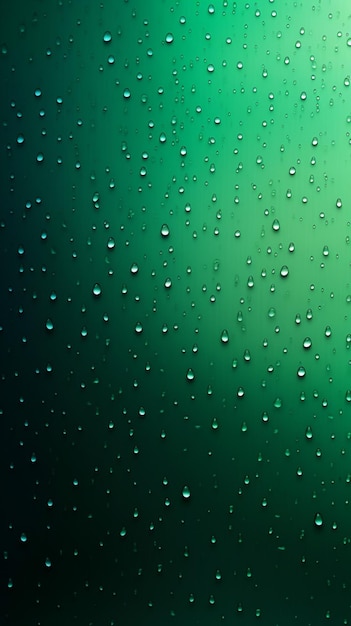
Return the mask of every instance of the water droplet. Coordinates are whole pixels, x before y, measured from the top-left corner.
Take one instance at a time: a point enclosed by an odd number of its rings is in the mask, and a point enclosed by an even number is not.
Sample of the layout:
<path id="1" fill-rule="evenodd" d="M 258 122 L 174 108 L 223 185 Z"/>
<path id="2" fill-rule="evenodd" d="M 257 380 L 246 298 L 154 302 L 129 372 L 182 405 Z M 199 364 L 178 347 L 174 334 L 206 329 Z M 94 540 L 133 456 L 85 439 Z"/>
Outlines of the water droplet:
<path id="1" fill-rule="evenodd" d="M 95 297 L 99 297 L 101 295 L 102 291 L 102 289 L 99 283 L 95 283 L 93 287 L 92 292 Z"/>
<path id="2" fill-rule="evenodd" d="M 51 559 L 48 557 L 46 557 L 45 562 L 45 566 L 48 568 L 50 568 L 52 565 Z"/>
<path id="3" fill-rule="evenodd" d="M 287 265 L 283 265 L 280 271 L 280 276 L 284 278 L 286 278 L 288 276 L 289 272 L 288 266 Z"/>
<path id="4" fill-rule="evenodd" d="M 131 92 L 129 88 L 125 88 L 123 92 L 123 96 L 125 99 L 129 99 L 131 96 Z"/>
<path id="5" fill-rule="evenodd" d="M 24 142 L 24 136 L 21 132 L 17 137 L 17 143 L 18 145 L 22 145 Z"/>
<path id="6" fill-rule="evenodd" d="M 186 375 L 186 379 L 191 382 L 194 381 L 195 377 L 195 375 L 192 369 L 190 367 L 187 371 Z"/>
<path id="7" fill-rule="evenodd" d="M 116 244 L 115 243 L 115 239 L 113 237 L 109 237 L 107 244 L 107 248 L 110 250 L 114 249 Z"/>
<path id="8" fill-rule="evenodd" d="M 279 409 L 280 407 L 281 409 L 282 403 L 281 398 L 277 397 L 274 402 L 274 407 Z"/>
<path id="9" fill-rule="evenodd" d="M 142 322 L 137 322 L 135 328 L 135 332 L 138 334 L 142 333 L 143 329 L 143 327 L 141 323 Z"/>
<path id="10" fill-rule="evenodd" d="M 221 570 L 217 569 L 215 575 L 216 580 L 221 580 L 222 576 L 220 571 Z"/>
<path id="11" fill-rule="evenodd" d="M 305 337 L 304 341 L 303 342 L 303 346 L 305 350 L 310 349 L 312 345 L 312 341 L 310 337 Z"/>
<path id="12" fill-rule="evenodd" d="M 170 232 L 170 230 L 167 224 L 163 224 L 161 228 L 161 236 L 165 238 L 169 236 Z"/>
<path id="13" fill-rule="evenodd" d="M 54 326 L 54 325 L 51 319 L 49 318 L 48 318 L 45 325 L 47 330 L 51 332 L 52 330 L 53 332 Z"/>
<path id="14" fill-rule="evenodd" d="M 22 543 L 26 543 L 27 541 L 27 537 L 26 533 L 22 533 L 20 537 L 20 539 Z"/>
<path id="15" fill-rule="evenodd" d="M 305 377 L 306 373 L 306 371 L 304 367 L 303 366 L 299 366 L 298 370 L 297 371 L 297 375 L 300 379 L 301 378 Z"/>
<path id="16" fill-rule="evenodd" d="M 212 420 L 211 425 L 212 430 L 217 430 L 219 428 L 219 424 L 217 419 L 215 416 Z"/>
<path id="17" fill-rule="evenodd" d="M 251 358 L 251 354 L 249 349 L 245 349 L 244 352 L 244 353 L 243 357 L 246 362 L 250 362 Z"/>
<path id="18" fill-rule="evenodd" d="M 278 218 L 274 219 L 272 225 L 272 229 L 274 232 L 278 232 L 280 229 L 280 223 L 278 219 L 276 219 Z"/>
<path id="19" fill-rule="evenodd" d="M 103 36 L 103 41 L 106 43 L 110 43 L 112 40 L 112 36 L 110 31 L 106 31 Z"/>
<path id="20" fill-rule="evenodd" d="M 189 499 L 191 494 L 190 491 L 189 487 L 186 484 L 183 488 L 182 493 L 183 498 L 187 500 L 188 499 Z"/>
<path id="21" fill-rule="evenodd" d="M 169 32 L 169 33 L 166 34 L 165 40 L 167 44 L 169 44 L 173 43 L 174 39 L 174 38 L 173 34 Z"/>
<path id="22" fill-rule="evenodd" d="M 136 275 L 138 273 L 139 269 L 138 264 L 134 262 L 131 266 L 130 271 L 132 275 Z"/>
<path id="23" fill-rule="evenodd" d="M 327 338 L 328 338 L 332 335 L 332 331 L 330 326 L 328 324 L 325 329 L 325 333 L 324 333 Z"/>
<path id="24" fill-rule="evenodd" d="M 306 430 L 305 431 L 305 437 L 310 440 L 311 439 L 313 438 L 313 434 L 311 426 L 307 426 Z"/>
<path id="25" fill-rule="evenodd" d="M 229 335 L 227 330 L 225 329 L 224 329 L 221 334 L 221 341 L 223 344 L 227 344 L 229 341 Z"/>
<path id="26" fill-rule="evenodd" d="M 317 527 L 321 527 L 323 524 L 323 520 L 321 515 L 318 511 L 315 515 L 314 520 L 314 525 Z"/>

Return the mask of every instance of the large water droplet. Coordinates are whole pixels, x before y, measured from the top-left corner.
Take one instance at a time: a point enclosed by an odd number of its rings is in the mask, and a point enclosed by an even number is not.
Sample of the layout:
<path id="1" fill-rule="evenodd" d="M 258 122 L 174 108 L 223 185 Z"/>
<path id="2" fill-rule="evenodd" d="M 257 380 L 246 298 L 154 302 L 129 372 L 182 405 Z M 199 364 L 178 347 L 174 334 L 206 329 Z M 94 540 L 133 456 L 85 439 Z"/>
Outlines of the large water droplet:
<path id="1" fill-rule="evenodd" d="M 217 430 L 219 428 L 219 424 L 217 418 L 215 417 L 214 416 L 211 423 L 211 427 L 213 430 Z"/>
<path id="2" fill-rule="evenodd" d="M 311 348 L 312 344 L 312 339 L 311 341 L 310 337 L 306 337 L 303 342 L 303 346 L 306 350 L 310 348 Z"/>
<path id="3" fill-rule="evenodd" d="M 314 525 L 317 527 L 321 527 L 323 524 L 323 520 L 321 515 L 318 511 L 315 515 L 314 520 Z"/>
<path id="4" fill-rule="evenodd" d="M 182 493 L 183 498 L 187 500 L 188 499 L 189 499 L 191 494 L 190 491 L 189 487 L 186 484 L 183 488 Z"/>
<path id="5" fill-rule="evenodd" d="M 110 31 L 106 31 L 103 36 L 103 41 L 106 43 L 110 43 L 112 39 L 112 36 Z"/>
<path id="6" fill-rule="evenodd" d="M 101 285 L 99 283 L 95 283 L 93 287 L 92 292 L 95 297 L 99 297 L 101 295 L 102 291 Z"/>
<path id="7" fill-rule="evenodd" d="M 221 334 L 221 341 L 223 344 L 227 344 L 229 341 L 229 335 L 227 330 L 225 329 L 224 329 Z"/>
<path id="8" fill-rule="evenodd" d="M 301 378 L 305 377 L 306 373 L 306 371 L 304 367 L 303 366 L 299 366 L 298 370 L 297 371 L 297 375 L 300 379 Z"/>
<path id="9" fill-rule="evenodd" d="M 186 375 L 186 379 L 191 382 L 195 379 L 195 375 L 192 369 L 190 367 L 187 371 Z"/>
<path id="10" fill-rule="evenodd" d="M 305 431 L 305 436 L 307 439 L 311 439 L 313 438 L 313 434 L 311 426 L 307 426 L 307 427 Z"/>

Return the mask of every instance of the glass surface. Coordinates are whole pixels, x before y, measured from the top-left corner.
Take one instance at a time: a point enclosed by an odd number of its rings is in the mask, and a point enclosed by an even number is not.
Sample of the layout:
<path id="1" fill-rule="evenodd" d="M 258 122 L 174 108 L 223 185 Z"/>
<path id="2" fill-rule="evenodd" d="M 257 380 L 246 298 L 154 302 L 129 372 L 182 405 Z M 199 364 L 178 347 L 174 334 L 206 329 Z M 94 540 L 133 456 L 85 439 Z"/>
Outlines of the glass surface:
<path id="1" fill-rule="evenodd" d="M 15 1 L 3 5 L 0 23 L 1 120 L 0 285 L 2 540 L 0 622 L 6 626 L 169 626 L 217 625 L 309 626 L 350 624 L 351 282 L 350 214 L 351 146 L 351 19 L 346 0 L 285 1 L 99 0 Z"/>

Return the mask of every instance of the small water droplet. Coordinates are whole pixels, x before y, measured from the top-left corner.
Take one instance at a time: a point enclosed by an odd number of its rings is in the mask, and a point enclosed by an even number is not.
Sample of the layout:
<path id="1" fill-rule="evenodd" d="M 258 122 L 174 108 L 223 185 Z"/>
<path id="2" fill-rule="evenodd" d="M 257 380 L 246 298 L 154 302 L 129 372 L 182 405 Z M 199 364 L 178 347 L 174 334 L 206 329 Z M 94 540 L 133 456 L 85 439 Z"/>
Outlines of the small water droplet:
<path id="1" fill-rule="evenodd" d="M 284 278 L 286 278 L 288 276 L 289 272 L 288 266 L 287 265 L 283 265 L 280 271 L 280 276 Z"/>
<path id="2" fill-rule="evenodd" d="M 305 337 L 304 341 L 303 342 L 303 346 L 306 350 L 310 349 L 312 345 L 312 341 L 310 337 Z"/>
<path id="3" fill-rule="evenodd" d="M 166 34 L 165 40 L 167 44 L 169 44 L 173 43 L 174 39 L 174 37 L 172 33 L 170 32 Z"/>

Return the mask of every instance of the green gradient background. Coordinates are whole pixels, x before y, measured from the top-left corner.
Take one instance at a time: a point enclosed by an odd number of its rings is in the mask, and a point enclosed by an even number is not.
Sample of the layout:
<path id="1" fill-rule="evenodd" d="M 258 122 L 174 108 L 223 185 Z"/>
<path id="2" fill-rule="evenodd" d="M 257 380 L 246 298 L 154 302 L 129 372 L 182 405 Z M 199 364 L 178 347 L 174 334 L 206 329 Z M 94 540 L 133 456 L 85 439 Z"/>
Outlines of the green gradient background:
<path id="1" fill-rule="evenodd" d="M 212 14 L 207 1 L 14 1 L 1 10 L 1 175 L 1 443 L 2 501 L 1 624 L 35 626 L 74 624 L 87 626 L 256 624 L 282 626 L 351 623 L 350 404 L 345 397 L 351 385 L 348 335 L 351 331 L 350 238 L 351 112 L 349 78 L 351 72 L 350 19 L 346 2 L 215 2 Z M 165 222 L 171 231 L 166 239 L 159 234 Z M 311 350 L 302 348 L 305 336 L 312 337 Z M 97 281 L 103 290 L 98 298 L 91 291 Z M 229 343 L 220 343 L 223 328 L 229 332 Z M 287 279 L 279 276 L 282 265 L 290 267 Z M 323 516 L 323 526 L 313 524 L 317 511 Z M 181 497 L 185 484 L 190 487 L 190 499 Z M 113 34 L 110 44 L 102 40 L 106 30 Z M 185 376 L 190 367 L 196 376 L 190 383 Z M 306 368 L 305 378 L 296 377 L 300 365 Z M 107 249 L 109 237 L 115 238 L 115 249 Z M 273 219 L 280 221 L 280 231 L 272 230 Z M 310 425 L 313 439 L 304 435 Z M 174 42 L 164 42 L 171 31 Z"/>

